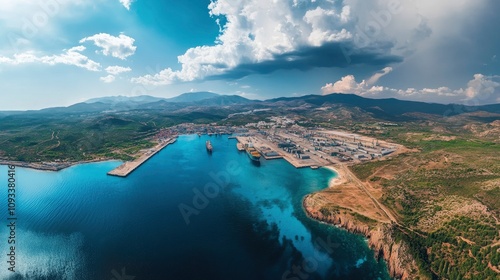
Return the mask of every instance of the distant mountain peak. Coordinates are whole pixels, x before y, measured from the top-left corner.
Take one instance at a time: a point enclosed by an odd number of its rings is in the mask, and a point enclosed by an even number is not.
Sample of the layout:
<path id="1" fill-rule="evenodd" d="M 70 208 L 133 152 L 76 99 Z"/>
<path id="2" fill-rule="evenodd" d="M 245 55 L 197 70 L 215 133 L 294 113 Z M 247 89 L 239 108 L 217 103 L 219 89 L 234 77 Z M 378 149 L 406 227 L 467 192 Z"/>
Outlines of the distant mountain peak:
<path id="1" fill-rule="evenodd" d="M 119 96 L 112 96 L 97 98 L 90 99 L 82 103 L 85 103 L 89 104 L 96 103 L 115 104 L 118 103 L 139 103 L 139 104 L 155 102 L 162 100 L 164 100 L 164 98 L 155 97 L 146 95 L 134 96 L 128 97 L 130 96 L 117 95 Z"/>
<path id="2" fill-rule="evenodd" d="M 221 95 L 215 93 L 209 92 L 187 92 L 189 93 L 184 93 L 178 96 L 171 98 L 167 99 L 168 102 L 195 102 L 204 100 L 221 96 Z"/>

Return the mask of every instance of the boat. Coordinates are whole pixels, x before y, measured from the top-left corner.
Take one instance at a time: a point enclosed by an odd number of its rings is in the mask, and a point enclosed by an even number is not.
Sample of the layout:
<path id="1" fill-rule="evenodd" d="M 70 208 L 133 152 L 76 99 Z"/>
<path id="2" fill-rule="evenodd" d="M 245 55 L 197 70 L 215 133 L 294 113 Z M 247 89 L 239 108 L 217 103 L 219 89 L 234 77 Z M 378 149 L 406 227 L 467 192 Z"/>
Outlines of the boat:
<path id="1" fill-rule="evenodd" d="M 237 143 L 237 147 L 238 151 L 244 151 L 245 149 L 244 145 L 241 143 Z"/>
<path id="2" fill-rule="evenodd" d="M 209 139 L 208 141 L 207 139 L 206 144 L 206 148 L 208 152 L 212 152 L 213 151 L 213 147 Z"/>
<path id="3" fill-rule="evenodd" d="M 245 149 L 247 153 L 247 154 L 251 160 L 256 162 L 260 162 L 260 158 L 261 156 L 259 152 L 255 149 L 251 143 L 246 145 Z"/>

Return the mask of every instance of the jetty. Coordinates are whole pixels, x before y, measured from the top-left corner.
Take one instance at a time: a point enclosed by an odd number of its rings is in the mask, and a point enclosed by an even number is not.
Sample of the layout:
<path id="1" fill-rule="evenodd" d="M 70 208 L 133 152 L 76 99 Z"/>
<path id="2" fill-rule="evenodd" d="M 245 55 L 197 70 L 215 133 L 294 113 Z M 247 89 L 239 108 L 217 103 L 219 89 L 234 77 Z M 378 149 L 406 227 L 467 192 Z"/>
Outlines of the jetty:
<path id="1" fill-rule="evenodd" d="M 107 173 L 107 175 L 121 177 L 126 177 L 139 167 L 148 160 L 164 148 L 173 143 L 178 139 L 175 137 L 173 138 L 167 139 L 163 141 L 153 148 L 149 149 L 145 154 L 133 161 L 129 161 L 124 163 L 113 170 Z"/>

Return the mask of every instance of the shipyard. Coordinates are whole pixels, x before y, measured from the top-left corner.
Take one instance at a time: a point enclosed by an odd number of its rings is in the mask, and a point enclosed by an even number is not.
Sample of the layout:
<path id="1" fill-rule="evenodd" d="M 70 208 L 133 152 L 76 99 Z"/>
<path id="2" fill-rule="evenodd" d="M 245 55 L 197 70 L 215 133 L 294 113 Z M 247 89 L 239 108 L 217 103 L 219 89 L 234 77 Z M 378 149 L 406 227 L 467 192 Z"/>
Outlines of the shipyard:
<path id="1" fill-rule="evenodd" d="M 306 128 L 298 125 L 292 120 L 285 117 L 271 117 L 268 122 L 249 123 L 243 126 L 223 126 L 215 124 L 202 125 L 196 124 L 182 124 L 160 130 L 154 138 L 157 146 L 144 150 L 135 160 L 126 162 L 107 174 L 113 176 L 126 177 L 150 158 L 169 145 L 175 142 L 178 135 L 206 135 L 210 137 L 226 137 L 237 140 L 235 146 L 238 151 L 245 152 L 252 163 L 260 165 L 262 160 L 284 159 L 296 168 L 304 168 L 308 167 L 314 169 L 338 164 L 351 165 L 368 161 L 384 159 L 402 152 L 406 151 L 404 146 L 377 139 L 373 137 L 366 136 L 342 130 L 329 130 L 318 128 Z M 206 139 L 204 147 L 208 154 L 216 152 L 211 141 Z"/>
<path id="2" fill-rule="evenodd" d="M 300 168 L 306 167 L 317 168 L 338 163 L 353 164 L 367 161 L 383 159 L 393 154 L 399 153 L 405 150 L 403 146 L 383 141 L 377 139 L 343 131 L 337 131 L 319 130 L 315 131 L 307 130 L 275 130 L 271 133 L 267 131 L 260 130 L 250 132 L 236 137 L 240 145 L 250 145 L 257 151 L 267 160 L 279 159 L 283 158 L 295 167 Z"/>

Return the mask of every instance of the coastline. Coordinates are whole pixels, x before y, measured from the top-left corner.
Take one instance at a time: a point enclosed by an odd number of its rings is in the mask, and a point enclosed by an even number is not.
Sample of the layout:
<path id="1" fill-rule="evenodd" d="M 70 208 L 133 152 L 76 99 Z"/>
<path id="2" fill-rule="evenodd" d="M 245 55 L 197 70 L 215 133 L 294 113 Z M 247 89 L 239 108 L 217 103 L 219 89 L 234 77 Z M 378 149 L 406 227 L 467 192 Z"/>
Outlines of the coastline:
<path id="1" fill-rule="evenodd" d="M 25 168 L 30 169 L 42 171 L 51 171 L 56 172 L 77 165 L 90 163 L 94 163 L 110 161 L 114 161 L 117 159 L 96 159 L 92 160 L 89 160 L 73 162 L 63 162 L 65 163 L 57 162 L 46 162 L 38 163 L 28 162 L 14 161 L 4 160 L 0 160 L 0 165 L 13 165 L 17 167 Z"/>
<path id="2" fill-rule="evenodd" d="M 308 217 L 317 221 L 345 229 L 351 233 L 363 235 L 368 241 L 368 245 L 374 252 L 376 259 L 383 258 L 387 264 L 389 274 L 391 278 L 405 280 L 414 278 L 418 270 L 416 262 L 410 254 L 407 245 L 400 241 L 396 242 L 393 237 L 393 233 L 395 226 L 393 223 L 385 221 L 379 221 L 368 218 L 358 211 L 353 207 L 345 207 L 341 201 L 332 199 L 333 197 L 322 196 L 322 193 L 329 193 L 340 196 L 338 188 L 352 185 L 342 168 L 337 168 L 330 165 L 323 167 L 335 172 L 337 176 L 329 181 L 329 186 L 323 190 L 318 192 L 306 195 L 303 199 L 302 204 L 303 209 Z"/>
<path id="3" fill-rule="evenodd" d="M 335 186 L 340 185 L 346 181 L 346 177 L 344 171 L 338 168 L 336 168 L 332 165 L 327 165 L 322 167 L 328 169 L 336 174 L 337 174 L 337 176 L 329 181 L 329 185 L 328 188 L 331 188 Z"/>
<path id="4" fill-rule="evenodd" d="M 57 172 L 70 167 L 77 165 L 91 163 L 95 163 L 111 161 L 119 161 L 123 163 L 120 167 L 127 163 L 120 160 L 111 158 L 102 158 L 100 159 L 86 160 L 82 161 L 68 162 L 44 162 L 38 163 L 7 160 L 0 160 L 0 165 L 13 165 L 17 167 L 25 168 L 30 169 L 41 171 L 48 171 Z M 152 154 L 145 153 L 140 155 L 136 155 L 136 159 L 131 162 L 133 163 L 137 161 L 143 161 L 139 165 L 134 167 L 134 169 L 141 165 L 144 161 L 145 156 L 148 159 L 155 154 L 170 144 L 172 144 L 178 138 L 174 138 L 159 144 L 152 148 L 155 152 Z M 127 172 L 130 173 L 131 171 Z"/>

